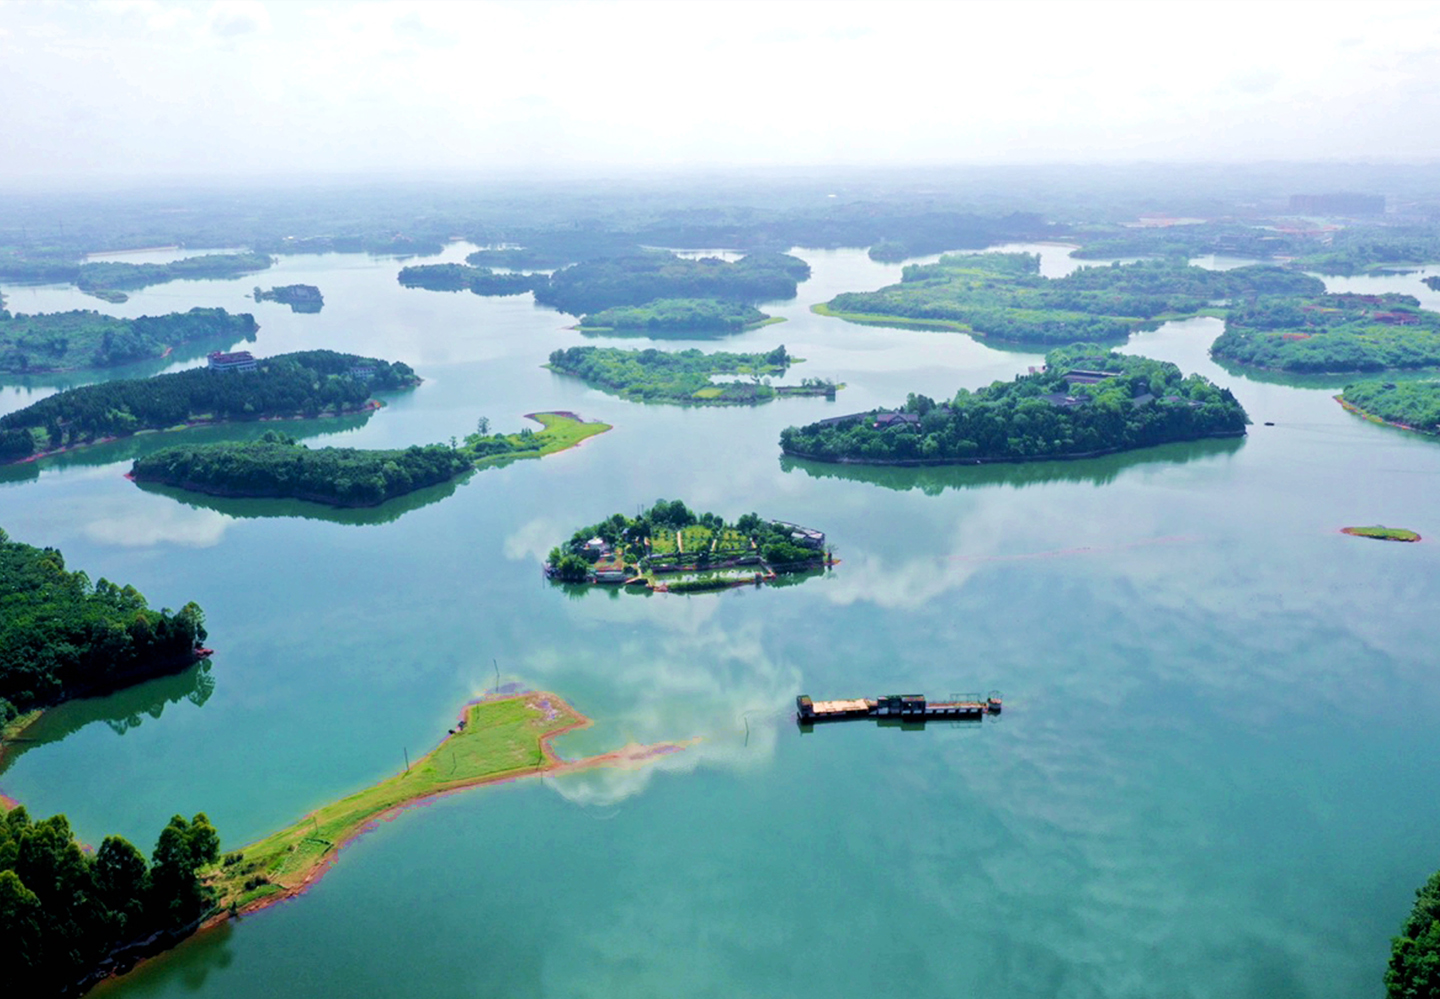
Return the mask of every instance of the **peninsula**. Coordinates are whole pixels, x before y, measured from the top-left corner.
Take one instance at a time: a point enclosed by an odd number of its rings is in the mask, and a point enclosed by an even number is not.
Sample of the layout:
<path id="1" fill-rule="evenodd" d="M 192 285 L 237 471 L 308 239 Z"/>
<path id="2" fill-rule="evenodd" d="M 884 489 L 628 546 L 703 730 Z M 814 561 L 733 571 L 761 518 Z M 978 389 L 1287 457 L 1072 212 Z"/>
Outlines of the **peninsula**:
<path id="1" fill-rule="evenodd" d="M 962 389 L 947 403 L 912 394 L 900 408 L 840 416 L 782 431 L 779 444 L 786 455 L 820 461 L 885 465 L 973 464 L 1089 457 L 1170 442 L 1243 435 L 1249 418 L 1231 393 L 1198 375 L 1184 376 L 1175 365 L 1083 344 L 1050 352 L 1043 370 L 973 391 Z"/>
<path id="2" fill-rule="evenodd" d="M 238 253 L 234 254 L 211 254 L 185 258 L 164 264 L 112 262 L 93 262 L 80 264 L 74 279 L 79 290 L 116 302 L 126 301 L 127 297 L 123 292 L 178 280 L 229 279 L 271 267 L 274 259 L 264 253 Z"/>
<path id="3" fill-rule="evenodd" d="M 552 352 L 546 367 L 556 372 L 577 377 L 610 393 L 636 401 L 699 405 L 739 405 L 764 403 L 783 396 L 822 396 L 833 399 L 839 385 L 818 378 L 806 379 L 799 386 L 771 386 L 768 375 L 784 376 L 790 365 L 802 361 L 789 355 L 782 345 L 767 353 L 705 353 L 695 348 L 671 353 L 653 348 L 641 350 L 579 346 Z M 749 381 L 713 381 L 714 375 L 749 375 Z"/>
<path id="4" fill-rule="evenodd" d="M 755 513 L 743 515 L 732 526 L 714 513 L 694 514 L 681 500 L 661 501 L 633 518 L 617 513 L 601 522 L 577 530 L 567 543 L 552 549 L 544 566 L 545 575 L 555 582 L 642 585 L 652 590 L 683 593 L 713 591 L 741 585 L 774 582 L 780 575 L 821 569 L 834 564 L 823 532 L 784 522 L 763 520 Z"/>
<path id="5" fill-rule="evenodd" d="M 256 286 L 251 297 L 257 302 L 270 301 L 289 305 L 294 313 L 317 313 L 322 310 L 324 303 L 323 296 L 317 286 L 305 284 L 293 284 L 273 287 L 267 292 Z"/>
<path id="6" fill-rule="evenodd" d="M 1419 433 L 1435 436 L 1440 434 L 1440 381 L 1427 380 L 1406 382 L 1366 381 L 1346 385 L 1342 393 L 1335 397 L 1346 410 L 1368 420 Z"/>
<path id="7" fill-rule="evenodd" d="M 14 314 L 0 308 L 0 373 L 25 374 L 112 368 L 127 363 L 164 357 L 177 345 L 208 339 L 227 347 L 241 340 L 254 340 L 258 327 L 252 315 L 245 313 L 232 315 L 222 308 L 193 308 L 187 312 L 125 319 L 106 316 L 92 310 L 74 310 L 60 313 Z"/>
<path id="8" fill-rule="evenodd" d="M 0 463 L 23 460 L 141 432 L 231 422 L 289 418 L 313 418 L 368 411 L 381 405 L 372 398 L 374 392 L 403 390 L 421 381 L 407 364 L 318 349 L 255 360 L 248 352 L 210 355 L 208 366 L 148 378 L 110 381 L 64 391 L 0 418 Z"/>
<path id="9" fill-rule="evenodd" d="M 464 443 L 413 445 L 405 449 L 311 448 L 280 432 L 268 431 L 258 440 L 181 446 L 163 449 L 135 460 L 128 476 L 138 483 L 155 483 L 204 494 L 231 497 L 298 499 L 338 507 L 372 507 L 432 485 L 443 483 L 477 469 L 526 458 L 539 458 L 577 445 L 585 439 L 611 428 L 606 423 L 586 422 L 569 413 L 529 414 L 543 426 L 539 432 L 526 429 L 514 434 L 472 434 Z"/>
<path id="10" fill-rule="evenodd" d="M 1440 313 L 1422 309 L 1414 296 L 1399 294 L 1368 295 L 1347 293 L 1261 298 L 1234 305 L 1229 311 L 1225 329 L 1210 350 L 1215 359 L 1235 365 L 1298 373 L 1345 373 L 1440 366 Z"/>

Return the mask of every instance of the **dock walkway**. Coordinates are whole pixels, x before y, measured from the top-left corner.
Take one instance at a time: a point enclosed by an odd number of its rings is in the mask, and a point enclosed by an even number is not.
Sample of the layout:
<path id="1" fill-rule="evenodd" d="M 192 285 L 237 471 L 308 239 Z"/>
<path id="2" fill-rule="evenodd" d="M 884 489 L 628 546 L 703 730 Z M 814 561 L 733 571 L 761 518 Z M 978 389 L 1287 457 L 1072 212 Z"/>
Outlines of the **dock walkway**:
<path id="1" fill-rule="evenodd" d="M 797 721 L 803 725 L 824 721 L 833 721 L 863 718 L 892 718 L 917 721 L 932 719 L 962 719 L 979 720 L 988 715 L 999 715 L 1002 710 L 1002 700 L 998 692 L 993 692 L 982 699 L 976 695 L 931 702 L 923 695 L 887 695 L 877 698 L 869 698 L 816 701 L 804 694 L 797 697 Z"/>

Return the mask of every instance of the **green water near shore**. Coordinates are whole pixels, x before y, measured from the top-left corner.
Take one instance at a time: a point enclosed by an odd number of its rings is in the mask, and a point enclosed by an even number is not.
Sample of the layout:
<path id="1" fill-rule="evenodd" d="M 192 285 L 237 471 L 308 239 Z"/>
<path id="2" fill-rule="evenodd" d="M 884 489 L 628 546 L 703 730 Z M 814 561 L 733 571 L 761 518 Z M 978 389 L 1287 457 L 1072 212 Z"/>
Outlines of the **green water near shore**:
<path id="1" fill-rule="evenodd" d="M 394 281 L 401 262 L 347 255 L 283 258 L 261 284 L 315 283 L 327 300 L 319 315 L 240 299 L 257 281 L 175 283 L 135 293 L 120 315 L 206 304 L 253 310 L 261 324 L 257 354 L 321 346 L 407 361 L 427 381 L 324 443 L 384 447 L 449 439 L 487 415 L 496 430 L 518 430 L 525 412 L 569 409 L 616 426 L 573 451 L 482 473 L 385 521 L 316 517 L 264 501 L 181 499 L 126 482 L 127 457 L 98 450 L 0 484 L 0 523 L 15 539 L 62 548 L 71 566 L 137 585 L 158 606 L 200 601 L 217 651 L 210 672 L 67 710 L 0 775 L 0 788 L 40 815 L 63 810 L 89 843 L 114 830 L 148 846 L 170 815 L 206 810 L 231 845 L 259 837 L 318 805 L 384 777 L 437 742 L 465 702 L 501 678 L 558 691 L 597 724 L 558 743 L 572 757 L 638 741 L 703 737 L 695 747 L 638 771 L 603 771 L 488 788 L 411 811 L 356 842 L 311 894 L 183 947 L 95 994 L 107 997 L 877 995 L 901 989 L 949 996 L 1376 996 L 1389 942 L 1418 885 L 1440 862 L 1430 762 L 1438 746 L 1440 546 L 1374 544 L 1337 533 L 1345 523 L 1398 523 L 1435 537 L 1440 446 L 1350 417 L 1327 390 L 1226 374 L 1205 355 L 1220 323 L 1198 318 L 1136 336 L 1128 346 L 1228 384 L 1257 421 L 1246 441 L 1179 445 L 1089 461 L 963 469 L 855 469 L 782 461 L 775 440 L 784 425 L 1011 378 L 1040 357 L 991 349 L 964 335 L 858 326 L 810 314 L 810 304 L 899 279 L 859 251 L 800 251 L 816 271 L 795 301 L 761 306 L 789 322 L 695 346 L 746 352 L 785 344 L 813 374 L 848 383 L 839 402 L 790 398 L 756 409 L 685 409 L 627 403 L 541 369 L 551 349 L 595 342 L 529 300 L 405 290 Z M 802 585 L 691 596 L 566 592 L 541 580 L 540 558 L 576 526 L 664 497 L 734 517 L 748 510 L 825 529 L 842 564 Z M 993 689 L 1007 697 L 1001 719 L 907 731 L 858 722 L 800 734 L 789 720 L 794 698 Z M 60 288 L 4 289 L 16 310 L 109 306 Z M 48 390 L 0 388 L 0 410 Z"/>

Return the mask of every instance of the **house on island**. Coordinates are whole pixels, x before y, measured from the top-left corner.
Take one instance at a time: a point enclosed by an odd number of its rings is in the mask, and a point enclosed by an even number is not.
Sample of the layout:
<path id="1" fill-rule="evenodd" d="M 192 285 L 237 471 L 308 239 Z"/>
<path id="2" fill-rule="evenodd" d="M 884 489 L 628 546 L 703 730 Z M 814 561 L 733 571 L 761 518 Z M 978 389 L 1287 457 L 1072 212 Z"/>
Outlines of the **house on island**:
<path id="1" fill-rule="evenodd" d="M 1073 385 L 1092 385 L 1108 380 L 1117 376 L 1117 372 L 1109 372 L 1077 368 L 1069 371 L 1064 376 L 1067 382 Z"/>
<path id="2" fill-rule="evenodd" d="M 594 583 L 624 583 L 628 577 L 623 565 L 612 564 L 601 567 L 597 566 L 593 573 Z"/>
<path id="3" fill-rule="evenodd" d="M 823 550 L 825 543 L 825 536 L 823 532 L 787 522 L 775 521 L 777 527 L 788 529 L 791 533 L 790 540 L 795 544 L 817 550 Z"/>
<path id="4" fill-rule="evenodd" d="M 227 372 L 239 372 L 255 370 L 257 366 L 256 360 L 249 351 L 241 351 L 230 353 L 217 351 L 208 354 L 208 369 L 212 371 Z"/>

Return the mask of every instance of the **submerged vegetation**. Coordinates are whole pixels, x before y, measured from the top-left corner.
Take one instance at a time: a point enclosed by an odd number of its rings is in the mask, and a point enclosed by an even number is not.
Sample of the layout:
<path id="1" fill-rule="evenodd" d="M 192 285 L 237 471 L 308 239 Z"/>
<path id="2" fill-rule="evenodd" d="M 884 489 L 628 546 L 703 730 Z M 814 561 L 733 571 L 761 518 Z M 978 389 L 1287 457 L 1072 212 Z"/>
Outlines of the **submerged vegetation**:
<path id="1" fill-rule="evenodd" d="M 1231 393 L 1198 375 L 1184 376 L 1176 365 L 1108 351 L 1094 345 L 1078 345 L 1048 353 L 1044 370 L 972 391 L 963 389 L 945 403 L 912 394 L 898 410 L 851 414 L 783 430 L 779 441 L 787 455 L 826 461 L 884 464 L 973 463 L 1088 456 L 1178 441 L 1243 434 L 1249 418 Z"/>
<path id="2" fill-rule="evenodd" d="M 17 713 L 52 705 L 66 699 L 110 691 L 153 677 L 178 671 L 196 661 L 198 644 L 206 638 L 201 608 L 192 601 L 177 612 L 150 609 L 144 596 L 131 586 L 119 586 L 103 578 L 92 584 L 84 571 L 66 571 L 63 555 L 55 548 L 38 548 L 12 540 L 0 529 L 0 723 L 8 721 Z"/>
<path id="3" fill-rule="evenodd" d="M 253 371 L 226 371 L 199 368 L 141 379 L 114 380 L 64 391 L 0 418 L 0 462 L 17 460 L 66 447 L 82 446 L 107 438 L 201 422 L 214 423 L 284 417 L 315 417 L 362 411 L 370 406 L 373 392 L 412 388 L 420 380 L 407 364 L 317 349 L 261 359 Z"/>
<path id="4" fill-rule="evenodd" d="M 730 525 L 714 513 L 694 513 L 681 501 L 660 500 L 633 518 L 617 513 L 603 521 L 577 530 L 565 544 L 552 549 L 545 564 L 545 575 L 560 583 L 641 583 L 653 589 L 677 592 L 700 592 L 777 579 L 778 575 L 822 568 L 832 562 L 822 532 L 779 521 L 768 521 L 751 512 Z"/>
<path id="5" fill-rule="evenodd" d="M 690 404 L 756 404 L 787 395 L 822 395 L 833 398 L 838 387 L 832 382 L 809 378 L 799 386 L 771 386 L 767 375 L 784 375 L 790 365 L 797 362 L 782 345 L 767 353 L 744 354 L 719 352 L 707 354 L 697 349 L 669 352 L 654 349 L 634 350 L 580 346 L 552 352 L 547 367 L 555 371 L 579 377 L 621 397 L 638 401 Z M 750 375 L 750 381 L 712 382 L 713 375 Z"/>
<path id="6" fill-rule="evenodd" d="M 243 339 L 254 340 L 258 325 L 249 313 L 232 315 L 222 308 L 192 308 L 188 312 L 121 320 L 89 310 L 36 314 L 14 314 L 0 309 L 0 372 L 18 374 L 109 368 L 131 362 L 162 357 L 174 346 L 199 340 L 218 340 L 227 346 Z"/>
<path id="7" fill-rule="evenodd" d="M 1238 296 L 1323 292 L 1323 283 L 1314 278 L 1263 265 L 1216 272 L 1174 261 L 1144 261 L 1132 264 L 1081 268 L 1064 277 L 1051 279 L 1040 276 L 1038 255 L 1025 253 L 947 254 L 934 264 L 905 266 L 901 283 L 872 292 L 841 293 L 816 311 L 860 322 L 918 324 L 953 329 L 996 339 L 1028 343 L 1062 344 L 1120 339 L 1137 330 L 1156 328 L 1162 320 L 1198 314 L 1213 302 Z"/>
<path id="8" fill-rule="evenodd" d="M 1387 382 L 1366 381 L 1347 385 L 1338 399 L 1347 409 L 1360 415 L 1411 430 L 1432 435 L 1440 434 L 1440 381 Z"/>

